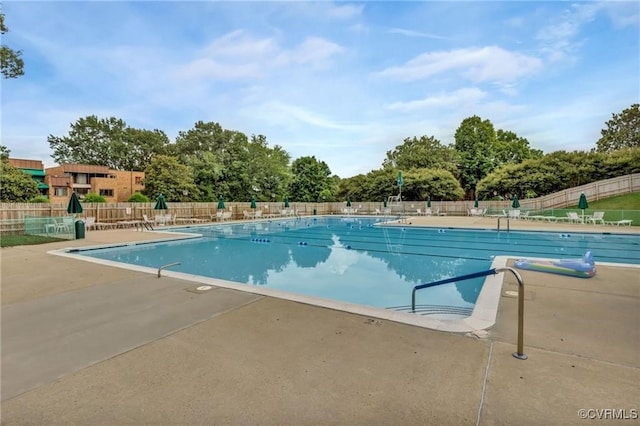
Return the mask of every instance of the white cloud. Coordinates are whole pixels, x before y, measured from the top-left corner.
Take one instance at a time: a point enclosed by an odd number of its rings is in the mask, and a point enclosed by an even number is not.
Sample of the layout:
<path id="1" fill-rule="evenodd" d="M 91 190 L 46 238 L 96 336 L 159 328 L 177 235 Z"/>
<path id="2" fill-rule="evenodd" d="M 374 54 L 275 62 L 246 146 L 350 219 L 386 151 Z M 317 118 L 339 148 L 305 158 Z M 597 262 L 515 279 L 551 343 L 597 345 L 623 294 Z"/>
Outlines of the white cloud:
<path id="1" fill-rule="evenodd" d="M 447 72 L 455 72 L 473 82 L 512 82 L 521 77 L 537 73 L 542 68 L 542 61 L 538 58 L 515 52 L 508 51 L 496 46 L 486 46 L 488 47 L 458 49 L 450 51 L 445 51 L 424 53 L 410 60 L 401 66 L 391 67 L 377 73 L 378 76 L 395 78 L 406 81 L 412 81 L 419 80 Z"/>
<path id="2" fill-rule="evenodd" d="M 582 45 L 584 36 L 582 32 L 584 27 L 597 19 L 600 14 L 606 14 L 615 26 L 622 28 L 640 23 L 640 10 L 636 2 L 626 2 L 608 1 L 606 2 L 592 2 L 571 4 L 560 16 L 555 16 L 551 23 L 538 31 L 535 37 L 541 44 L 540 50 L 552 61 L 571 59 Z"/>
<path id="3" fill-rule="evenodd" d="M 197 57 L 184 65 L 177 67 L 176 78 L 199 78 L 229 80 L 247 80 L 267 77 L 271 70 L 287 67 L 295 64 L 311 66 L 326 66 L 334 56 L 344 51 L 342 47 L 335 43 L 320 37 L 307 37 L 302 42 L 290 49 L 283 48 L 273 38 L 257 38 L 249 35 L 244 31 L 236 30 L 212 41 Z"/>
<path id="4" fill-rule="evenodd" d="M 426 33 L 406 29 L 398 28 L 390 28 L 389 33 L 395 34 L 399 34 L 411 37 L 428 38 L 432 39 L 441 40 L 447 39 L 447 37 Z"/>
<path id="5" fill-rule="evenodd" d="M 475 104 L 480 100 L 486 97 L 487 93 L 477 88 L 464 88 L 448 93 L 442 93 L 435 96 L 431 96 L 418 100 L 403 102 L 396 102 L 387 106 L 387 109 L 401 111 L 411 111 L 432 108 L 451 108 L 463 105 Z"/>

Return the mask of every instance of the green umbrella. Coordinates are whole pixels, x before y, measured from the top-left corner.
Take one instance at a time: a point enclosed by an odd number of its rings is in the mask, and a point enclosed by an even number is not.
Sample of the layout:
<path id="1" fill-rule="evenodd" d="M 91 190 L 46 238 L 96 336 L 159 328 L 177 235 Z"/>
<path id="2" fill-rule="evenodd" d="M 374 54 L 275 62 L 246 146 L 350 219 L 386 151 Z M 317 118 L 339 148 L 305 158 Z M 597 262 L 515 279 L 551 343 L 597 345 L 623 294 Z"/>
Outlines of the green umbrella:
<path id="1" fill-rule="evenodd" d="M 386 209 L 387 205 L 387 201 L 386 198 L 383 202 L 383 205 Z"/>
<path id="2" fill-rule="evenodd" d="M 284 206 L 285 208 L 289 208 L 290 206 L 288 197 L 286 198 L 285 198 L 284 202 Z"/>
<path id="3" fill-rule="evenodd" d="M 257 208 L 256 203 L 255 197 L 252 197 L 251 201 L 250 208 L 255 209 Z"/>
<path id="4" fill-rule="evenodd" d="M 351 207 L 351 202 L 349 197 L 347 200 L 346 206 L 348 207 Z"/>
<path id="5" fill-rule="evenodd" d="M 430 197 L 429 195 L 427 202 L 427 208 L 431 208 L 431 202 Z"/>
<path id="6" fill-rule="evenodd" d="M 579 208 L 583 210 L 588 208 L 588 204 L 586 196 L 584 193 L 581 193 L 579 200 L 578 208 Z"/>
<path id="7" fill-rule="evenodd" d="M 474 208 L 478 208 L 479 206 L 479 204 L 477 196 L 475 197 Z"/>
<path id="8" fill-rule="evenodd" d="M 514 195 L 512 199 L 512 208 L 516 209 L 520 207 L 520 204 L 516 195 Z"/>
<path id="9" fill-rule="evenodd" d="M 220 209 L 225 209 L 225 207 L 224 200 L 222 195 L 220 195 L 218 199 L 218 203 L 217 208 Z"/>
<path id="10" fill-rule="evenodd" d="M 581 193 L 579 200 L 578 207 L 579 208 L 582 210 L 582 217 L 584 223 L 584 210 L 588 208 L 588 204 L 586 196 L 584 193 Z"/>
<path id="11" fill-rule="evenodd" d="M 76 192 L 74 191 L 71 196 L 67 209 L 68 214 L 75 214 L 82 213 L 83 209 L 77 196 Z"/>
<path id="12" fill-rule="evenodd" d="M 160 194 L 157 199 L 156 205 L 155 205 L 154 209 L 157 210 L 168 210 L 168 206 L 167 205 L 164 196 L 161 194 Z"/>
<path id="13" fill-rule="evenodd" d="M 399 187 L 403 186 L 404 182 L 402 172 L 400 171 L 399 173 L 398 171 L 397 184 Z"/>

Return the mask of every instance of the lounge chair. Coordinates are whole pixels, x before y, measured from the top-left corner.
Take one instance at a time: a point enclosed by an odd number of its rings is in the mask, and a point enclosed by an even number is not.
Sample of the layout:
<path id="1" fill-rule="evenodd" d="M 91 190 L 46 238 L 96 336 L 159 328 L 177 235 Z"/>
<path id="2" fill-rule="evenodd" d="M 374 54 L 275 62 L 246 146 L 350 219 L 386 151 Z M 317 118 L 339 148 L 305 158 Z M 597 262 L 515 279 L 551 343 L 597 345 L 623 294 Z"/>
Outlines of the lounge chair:
<path id="1" fill-rule="evenodd" d="M 632 222 L 633 221 L 628 219 L 626 220 L 610 221 L 606 221 L 605 223 L 606 225 L 617 226 L 631 226 Z"/>
<path id="2" fill-rule="evenodd" d="M 597 211 L 591 216 L 587 217 L 587 221 L 593 223 L 594 225 L 599 223 L 603 225 L 605 224 L 604 217 L 604 213 L 606 212 L 601 211 Z"/>

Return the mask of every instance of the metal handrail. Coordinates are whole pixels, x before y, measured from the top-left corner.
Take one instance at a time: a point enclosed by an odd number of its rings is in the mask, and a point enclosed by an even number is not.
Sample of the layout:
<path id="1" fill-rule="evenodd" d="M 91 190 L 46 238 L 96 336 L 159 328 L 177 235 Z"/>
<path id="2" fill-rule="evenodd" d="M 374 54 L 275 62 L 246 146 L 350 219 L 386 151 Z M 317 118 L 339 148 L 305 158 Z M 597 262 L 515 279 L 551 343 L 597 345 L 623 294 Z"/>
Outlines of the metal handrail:
<path id="1" fill-rule="evenodd" d="M 509 217 L 506 217 L 507 225 L 507 233 L 511 232 L 510 231 L 510 224 Z M 497 220 L 497 232 L 500 232 L 500 223 L 501 217 L 498 217 Z"/>
<path id="2" fill-rule="evenodd" d="M 157 277 L 158 278 L 162 277 L 161 276 L 161 271 L 166 268 L 178 265 L 180 265 L 180 262 L 174 262 L 176 263 L 167 264 L 162 266 L 158 268 Z"/>
<path id="3" fill-rule="evenodd" d="M 515 269 L 508 267 L 502 267 L 460 276 L 437 281 L 430 283 L 422 284 L 414 287 L 412 291 L 412 312 L 415 313 L 415 295 L 417 290 L 436 286 L 444 284 L 492 275 L 507 271 L 511 272 L 516 278 L 518 282 L 518 328 L 517 351 L 512 354 L 516 359 L 525 360 L 529 357 L 523 353 L 524 312 L 524 283 L 522 277 Z"/>

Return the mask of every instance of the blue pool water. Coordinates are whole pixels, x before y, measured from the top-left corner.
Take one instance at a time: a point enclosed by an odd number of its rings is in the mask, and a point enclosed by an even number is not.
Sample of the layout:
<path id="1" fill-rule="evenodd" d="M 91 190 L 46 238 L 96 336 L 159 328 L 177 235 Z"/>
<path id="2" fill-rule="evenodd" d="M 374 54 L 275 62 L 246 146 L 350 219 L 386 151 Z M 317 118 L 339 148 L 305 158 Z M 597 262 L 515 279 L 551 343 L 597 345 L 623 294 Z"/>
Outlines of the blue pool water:
<path id="1" fill-rule="evenodd" d="M 411 302 L 411 291 L 415 285 L 489 269 L 495 256 L 566 258 L 580 258 L 590 249 L 597 262 L 640 263 L 640 237 L 631 235 L 546 233 L 542 232 L 497 232 L 493 230 L 450 229 L 376 226 L 376 218 L 338 218 L 320 217 L 173 229 L 203 234 L 203 238 L 82 251 L 81 255 L 155 268 L 174 262 L 181 262 L 171 270 L 286 291 L 294 293 L 383 308 L 406 308 Z M 436 313 L 438 306 L 449 307 L 449 313 L 470 314 L 485 278 L 479 278 L 425 289 L 418 293 L 417 303 Z"/>

